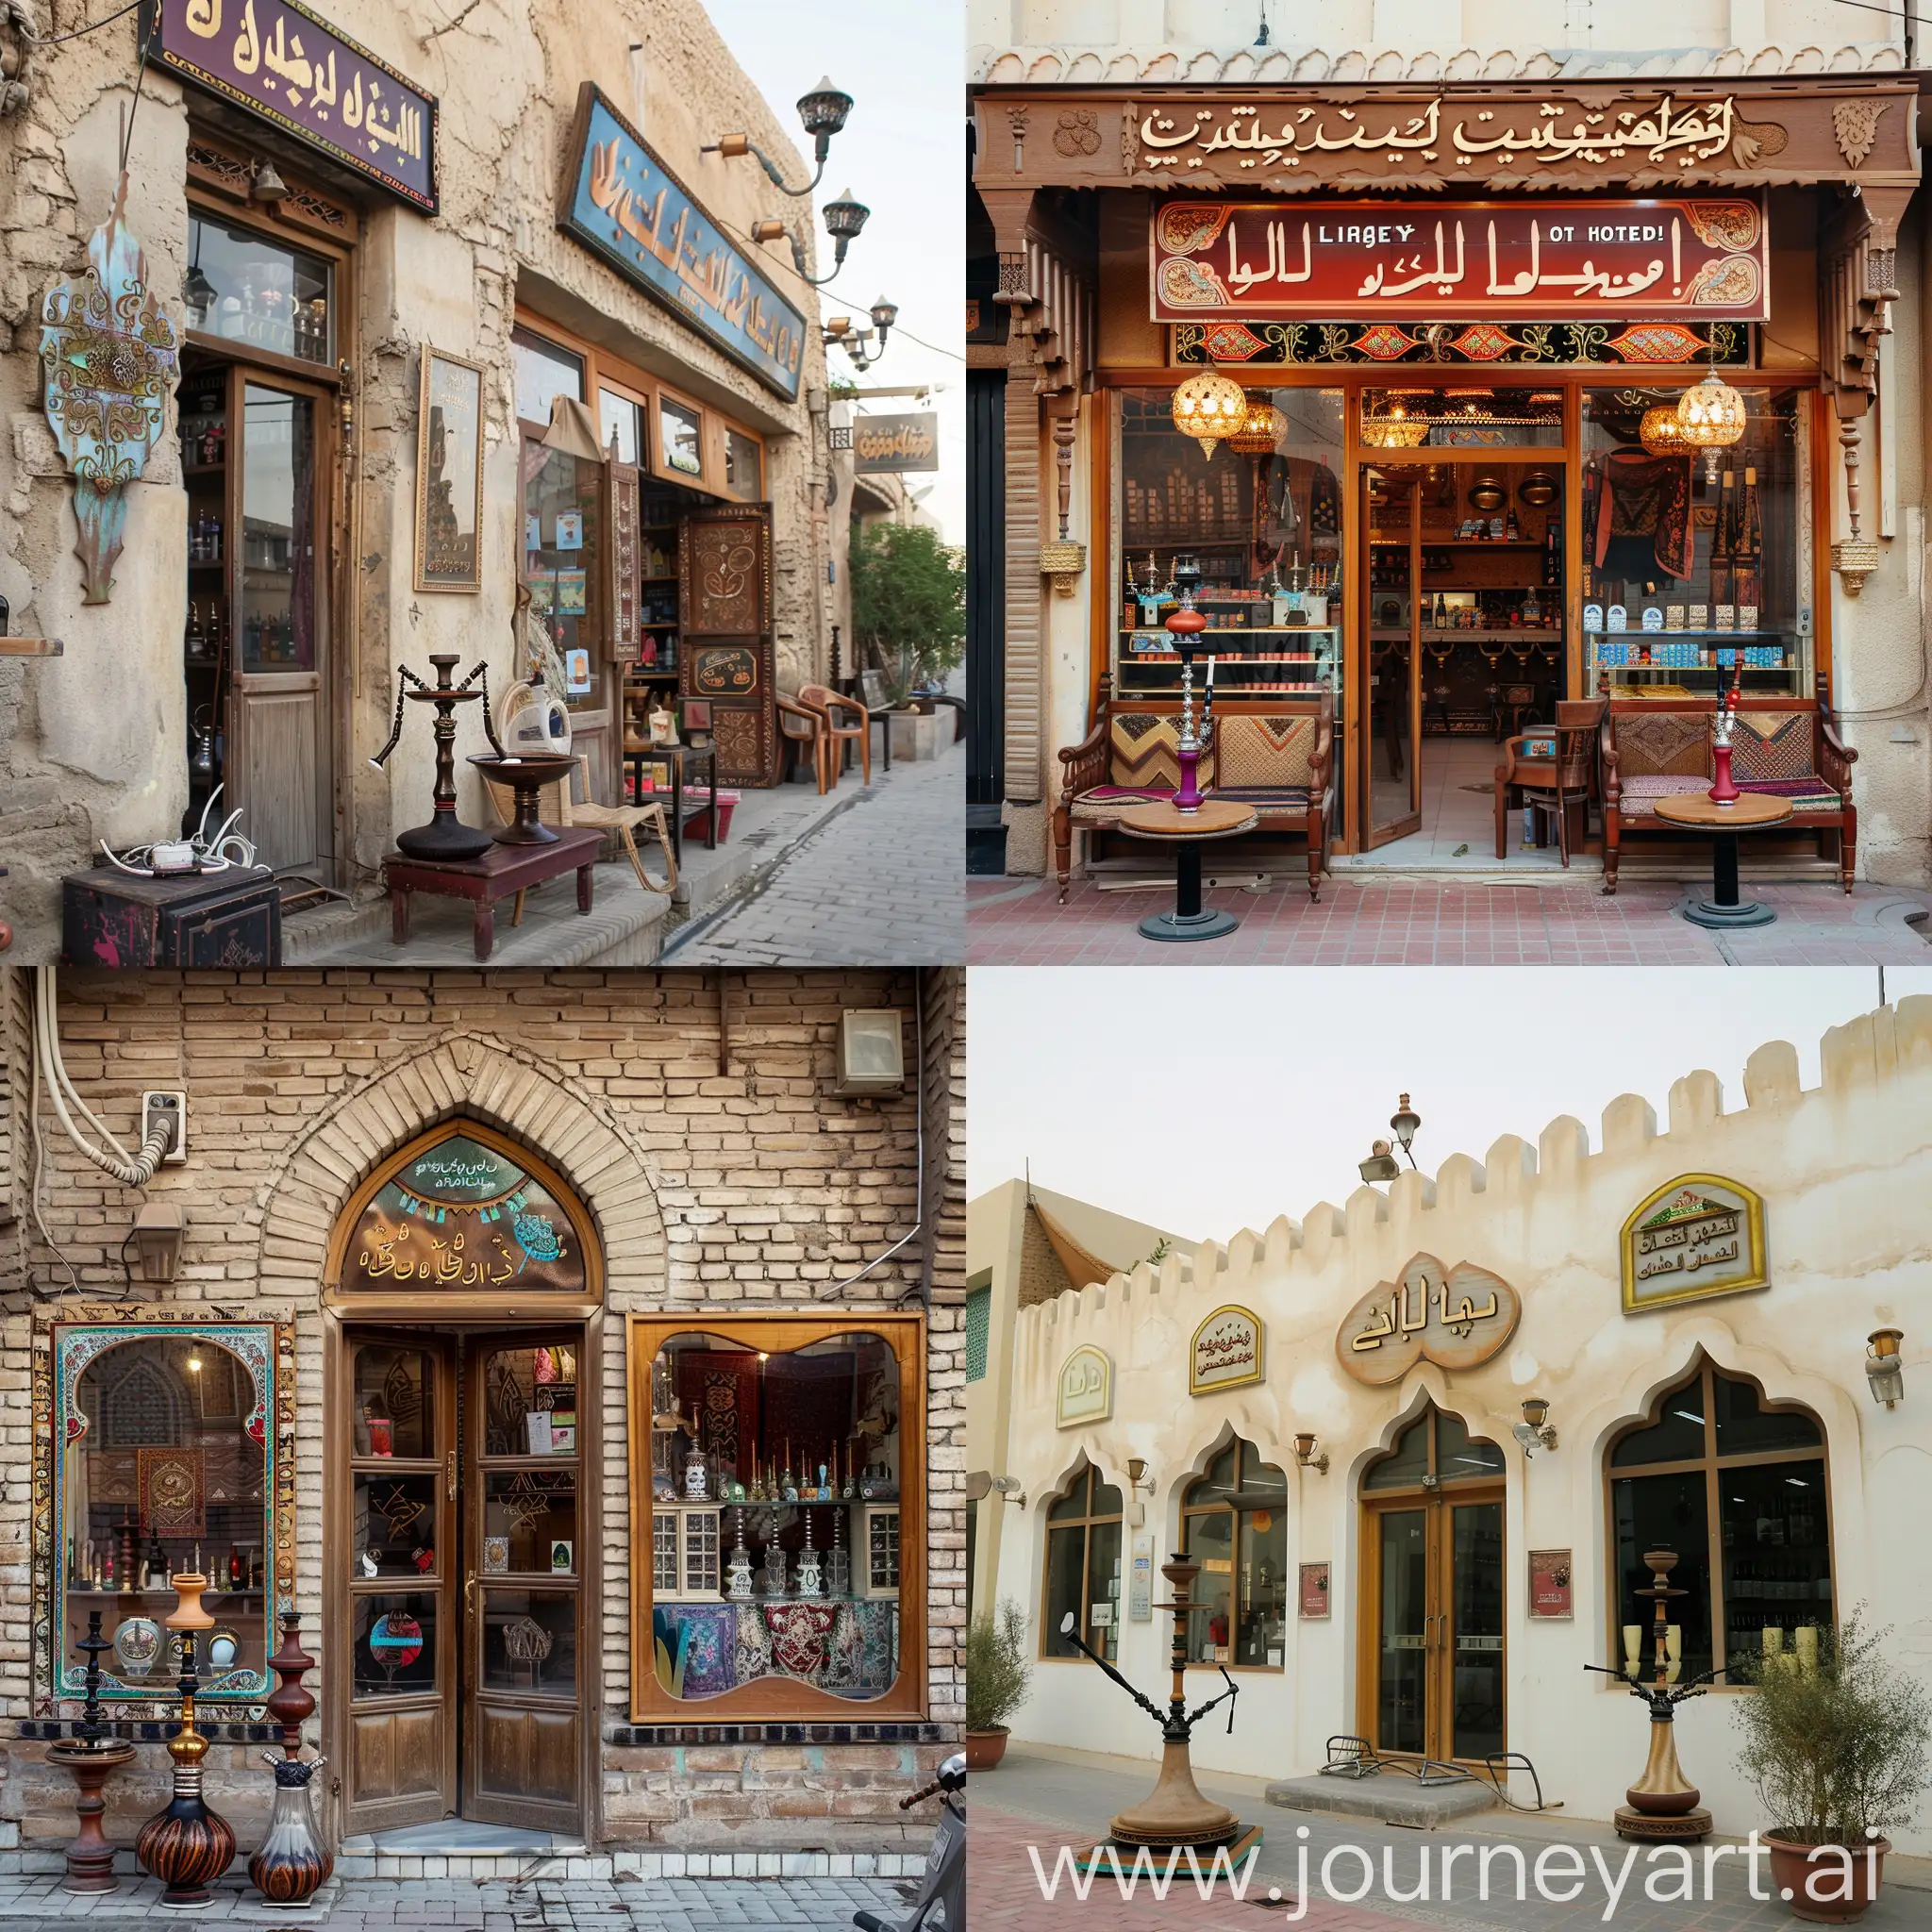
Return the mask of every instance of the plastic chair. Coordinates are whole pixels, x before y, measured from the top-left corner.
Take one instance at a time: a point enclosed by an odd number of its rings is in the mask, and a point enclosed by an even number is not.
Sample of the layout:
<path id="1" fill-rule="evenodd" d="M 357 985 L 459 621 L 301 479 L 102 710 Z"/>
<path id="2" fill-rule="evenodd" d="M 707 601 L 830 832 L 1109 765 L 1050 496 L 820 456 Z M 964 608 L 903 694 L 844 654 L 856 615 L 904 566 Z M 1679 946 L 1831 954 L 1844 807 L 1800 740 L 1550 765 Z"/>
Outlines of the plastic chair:
<path id="1" fill-rule="evenodd" d="M 783 775 L 788 775 L 798 754 L 808 746 L 819 792 L 822 796 L 828 788 L 826 748 L 827 716 L 822 710 L 804 705 L 780 693 L 774 699 L 781 740 L 786 749 L 786 762 Z"/>
<path id="2" fill-rule="evenodd" d="M 797 695 L 800 704 L 819 712 L 824 721 L 827 758 L 833 787 L 837 782 L 843 764 L 844 744 L 856 741 L 861 756 L 863 784 L 870 785 L 870 717 L 866 706 L 858 700 L 836 693 L 821 684 L 802 687 Z"/>

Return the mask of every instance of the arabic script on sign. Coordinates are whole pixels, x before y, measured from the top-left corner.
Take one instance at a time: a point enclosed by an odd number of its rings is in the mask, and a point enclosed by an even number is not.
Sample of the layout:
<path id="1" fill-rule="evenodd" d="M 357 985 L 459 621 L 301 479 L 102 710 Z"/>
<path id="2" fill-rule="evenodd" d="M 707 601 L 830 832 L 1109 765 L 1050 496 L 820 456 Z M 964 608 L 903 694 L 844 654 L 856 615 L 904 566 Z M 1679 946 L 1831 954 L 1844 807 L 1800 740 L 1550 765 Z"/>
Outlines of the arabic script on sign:
<path id="1" fill-rule="evenodd" d="M 1374 1385 L 1396 1380 L 1422 1357 L 1446 1368 L 1470 1368 L 1491 1357 L 1507 1343 L 1520 1317 L 1521 1300 L 1513 1289 L 1491 1272 L 1466 1262 L 1448 1268 L 1432 1255 L 1419 1254 L 1393 1282 L 1384 1282 L 1356 1304 L 1340 1325 L 1336 1345 L 1341 1364 L 1356 1378 Z"/>

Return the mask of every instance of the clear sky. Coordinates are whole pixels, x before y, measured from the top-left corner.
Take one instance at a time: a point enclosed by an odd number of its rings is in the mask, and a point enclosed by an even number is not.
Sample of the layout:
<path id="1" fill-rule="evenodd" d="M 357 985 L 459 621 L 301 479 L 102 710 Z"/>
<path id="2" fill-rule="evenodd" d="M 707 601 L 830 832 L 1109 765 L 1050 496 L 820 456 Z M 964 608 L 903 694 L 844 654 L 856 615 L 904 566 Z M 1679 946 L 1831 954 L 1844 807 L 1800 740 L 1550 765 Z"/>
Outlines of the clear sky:
<path id="1" fill-rule="evenodd" d="M 1357 1168 L 1407 1090 L 1423 1123 L 1413 1155 L 1427 1174 L 1457 1151 L 1480 1160 L 1497 1137 L 1513 1131 L 1533 1145 L 1551 1118 L 1574 1114 L 1600 1146 L 1603 1107 L 1625 1091 L 1644 1094 L 1665 1125 L 1671 1083 L 1696 1068 L 1719 1074 L 1726 1111 L 1743 1106 L 1743 1061 L 1759 1043 L 1782 1038 L 1796 1045 L 1805 1085 L 1818 1084 L 1820 1035 L 1878 1003 L 1875 969 L 974 969 L 969 988 L 969 1193 L 974 1196 L 1030 1167 L 1035 1183 L 1193 1239 L 1225 1240 L 1284 1213 L 1298 1221 L 1322 1199 L 1340 1205 L 1361 1181 Z M 1932 968 L 1887 969 L 1886 998 L 1932 992 Z"/>
<path id="2" fill-rule="evenodd" d="M 850 313 L 859 323 L 881 291 L 899 306 L 901 328 L 938 347 L 922 347 L 896 330 L 881 361 L 858 384 L 901 385 L 926 380 L 947 385 L 932 401 L 941 419 L 941 473 L 906 477 L 914 491 L 937 485 L 924 506 L 938 517 L 948 542 L 963 542 L 965 496 L 964 208 L 963 12 L 955 0 L 922 6 L 904 0 L 846 0 L 824 9 L 788 0 L 704 0 L 708 12 L 738 60 L 804 149 L 809 148 L 791 105 L 826 75 L 856 102 L 844 129 L 834 138 L 816 208 L 848 188 L 872 212 L 839 278 L 821 291 L 822 314 Z M 835 348 L 828 360 L 834 376 L 854 376 L 849 359 Z M 913 409 L 914 402 L 885 400 L 865 406 L 876 413 Z M 821 262 L 829 265 L 831 244 L 817 222 Z"/>

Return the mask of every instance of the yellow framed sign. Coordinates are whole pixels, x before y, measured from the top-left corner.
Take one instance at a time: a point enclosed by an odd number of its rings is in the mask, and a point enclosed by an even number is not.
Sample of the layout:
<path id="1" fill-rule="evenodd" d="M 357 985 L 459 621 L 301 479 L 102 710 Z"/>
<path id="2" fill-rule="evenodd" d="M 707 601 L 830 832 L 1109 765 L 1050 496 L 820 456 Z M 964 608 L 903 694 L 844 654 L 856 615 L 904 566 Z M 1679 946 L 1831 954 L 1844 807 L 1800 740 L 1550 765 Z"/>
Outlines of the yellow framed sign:
<path id="1" fill-rule="evenodd" d="M 1734 1179 L 1691 1173 L 1675 1177 L 1645 1198 L 1624 1223 L 1621 1239 L 1623 1308 L 1626 1314 L 1760 1289 L 1769 1285 L 1764 1208 L 1761 1196 Z"/>
<path id="2" fill-rule="evenodd" d="M 1261 1319 L 1244 1307 L 1231 1305 L 1216 1309 L 1201 1323 L 1192 1335 L 1190 1357 L 1190 1394 L 1213 1394 L 1263 1380 L 1265 1330 Z"/>

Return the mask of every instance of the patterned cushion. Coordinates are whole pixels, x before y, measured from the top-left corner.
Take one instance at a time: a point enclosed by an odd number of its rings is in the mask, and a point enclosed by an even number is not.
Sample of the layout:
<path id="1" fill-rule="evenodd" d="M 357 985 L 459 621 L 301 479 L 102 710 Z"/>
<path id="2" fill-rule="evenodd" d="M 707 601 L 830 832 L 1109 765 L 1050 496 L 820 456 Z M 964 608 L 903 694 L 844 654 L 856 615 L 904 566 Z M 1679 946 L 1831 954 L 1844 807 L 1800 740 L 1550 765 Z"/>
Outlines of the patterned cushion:
<path id="1" fill-rule="evenodd" d="M 1111 825 L 1116 823 L 1122 809 L 1134 804 L 1170 799 L 1176 788 L 1173 786 L 1137 788 L 1114 786 L 1102 786 L 1091 789 L 1071 802 L 1070 816 L 1076 823 Z"/>
<path id="2" fill-rule="evenodd" d="M 1111 717 L 1109 734 L 1109 776 L 1116 786 L 1126 788 L 1179 788 L 1177 715 L 1117 712 Z M 1205 751 L 1197 766 L 1197 784 L 1205 789 L 1213 779 L 1214 754 Z"/>
<path id="3" fill-rule="evenodd" d="M 1612 712 L 1611 722 L 1620 773 L 1627 791 L 1632 777 L 1664 775 L 1710 778 L 1712 769 L 1709 758 L 1709 713 L 1649 712 Z"/>
<path id="4" fill-rule="evenodd" d="M 1653 801 L 1659 797 L 1690 794 L 1707 790 L 1708 779 L 1700 774 L 1689 776 L 1648 774 L 1641 774 L 1622 780 L 1619 814 L 1624 818 L 1649 814 L 1653 808 Z"/>
<path id="5" fill-rule="evenodd" d="M 1307 812 L 1309 802 L 1309 790 L 1305 786 L 1217 786 L 1212 795 L 1218 800 L 1236 800 L 1254 807 L 1264 818 L 1272 812 L 1288 811 Z"/>
<path id="6" fill-rule="evenodd" d="M 1740 784 L 1747 778 L 1771 780 L 1801 778 L 1811 773 L 1813 741 L 1812 712 L 1806 712 L 1741 711 L 1733 735 L 1733 773 Z"/>
<path id="7" fill-rule="evenodd" d="M 1741 791 L 1788 798 L 1796 812 L 1824 810 L 1837 811 L 1842 808 L 1843 802 L 1839 792 L 1816 774 L 1807 773 L 1795 777 L 1765 780 L 1739 778 L 1738 782 Z"/>
<path id="8" fill-rule="evenodd" d="M 1258 788 L 1273 791 L 1285 787 L 1307 789 L 1311 781 L 1310 758 L 1316 741 L 1318 721 L 1313 715 L 1280 715 L 1229 714 L 1216 719 L 1214 746 L 1220 788 L 1224 791 Z"/>

